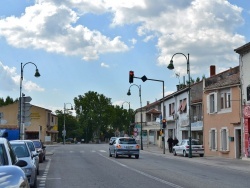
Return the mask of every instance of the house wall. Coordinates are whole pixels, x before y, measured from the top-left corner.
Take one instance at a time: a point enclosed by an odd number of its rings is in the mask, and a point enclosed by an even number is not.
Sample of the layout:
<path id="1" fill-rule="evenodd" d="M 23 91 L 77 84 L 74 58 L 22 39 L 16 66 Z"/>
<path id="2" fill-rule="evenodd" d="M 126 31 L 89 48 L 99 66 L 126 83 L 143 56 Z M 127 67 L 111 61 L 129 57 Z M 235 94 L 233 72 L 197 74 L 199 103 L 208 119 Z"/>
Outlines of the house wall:
<path id="1" fill-rule="evenodd" d="M 48 132 L 50 127 L 51 127 L 57 137 L 57 131 L 58 126 L 57 124 L 58 120 L 57 116 L 53 115 L 50 110 L 45 109 L 37 106 L 32 105 L 31 110 L 30 108 L 31 116 L 30 114 L 31 122 L 30 120 L 31 124 L 30 126 L 25 126 L 25 132 L 29 132 L 34 134 L 37 135 L 37 139 L 41 139 L 44 143 L 45 141 L 45 136 L 47 136 L 51 134 Z M 0 125 L 0 128 L 19 128 L 18 121 L 18 112 L 19 104 L 18 102 L 9 105 L 0 107 L 0 112 L 4 113 L 3 114 L 3 118 L 8 122 L 4 125 Z M 52 124 L 51 120 L 48 120 L 48 114 L 52 115 L 50 117 L 54 116 L 54 121 Z M 56 137 L 53 141 L 55 141 Z"/>
<path id="2" fill-rule="evenodd" d="M 250 73 L 249 75 L 250 69 L 250 52 L 246 52 L 248 53 L 241 54 L 239 59 L 240 71 L 240 76 L 242 87 L 242 114 L 243 112 L 242 121 L 242 125 L 241 123 L 242 129 L 242 147 L 243 157 L 249 158 L 250 156 L 250 128 L 249 124 L 250 120 L 250 101 L 249 99 L 250 97 L 247 97 L 247 88 L 250 87 Z"/>
<path id="3" fill-rule="evenodd" d="M 223 151 L 225 152 L 220 151 L 221 146 L 220 141 L 221 137 L 220 133 L 220 129 L 223 128 L 227 127 L 229 132 L 228 139 L 231 137 L 235 138 L 235 126 L 239 126 L 240 122 L 240 88 L 238 87 L 232 87 L 231 90 L 231 102 L 232 108 L 231 106 L 231 111 L 226 113 L 220 112 L 215 113 L 210 115 L 207 111 L 208 105 L 207 101 L 207 97 L 211 92 L 215 92 L 218 90 L 204 93 L 203 98 L 204 112 L 203 116 L 204 128 L 204 142 L 205 156 L 218 156 L 231 158 L 235 158 L 236 149 L 235 146 L 235 140 L 233 141 L 229 141 L 229 151 Z M 217 149 L 215 150 L 210 149 L 209 144 L 210 143 L 209 132 L 212 128 L 213 129 L 217 130 Z"/>

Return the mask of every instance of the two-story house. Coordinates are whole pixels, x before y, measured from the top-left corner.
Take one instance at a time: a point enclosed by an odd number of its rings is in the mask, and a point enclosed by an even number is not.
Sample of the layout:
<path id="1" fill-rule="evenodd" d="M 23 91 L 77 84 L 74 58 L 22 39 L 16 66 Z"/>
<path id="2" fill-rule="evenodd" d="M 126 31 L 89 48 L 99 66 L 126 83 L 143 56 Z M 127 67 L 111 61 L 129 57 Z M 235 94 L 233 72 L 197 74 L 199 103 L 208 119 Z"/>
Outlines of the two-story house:
<path id="1" fill-rule="evenodd" d="M 177 86 L 177 91 L 165 97 L 164 101 L 164 105 L 166 109 L 165 112 L 166 112 L 167 126 L 165 132 L 167 138 L 170 136 L 174 137 L 176 136 L 178 140 L 188 139 L 190 135 L 190 126 L 191 124 L 191 132 L 192 138 L 199 139 L 203 143 L 203 134 L 202 99 L 202 82 L 198 82 L 190 85 L 190 100 L 191 98 L 190 105 L 190 124 L 189 122 L 189 89 L 186 85 L 182 84 Z"/>
<path id="2" fill-rule="evenodd" d="M 248 43 L 234 50 L 235 52 L 239 54 L 239 65 L 240 71 L 241 91 L 241 100 L 242 108 L 241 106 L 242 117 L 241 121 L 242 133 L 242 149 L 243 153 L 242 155 L 242 159 L 246 158 L 250 158 L 250 73 L 249 75 L 250 69 L 250 43 Z"/>
<path id="3" fill-rule="evenodd" d="M 209 78 L 203 80 L 203 100 L 204 110 L 203 114 L 204 130 L 204 142 L 205 156 L 218 156 L 232 158 L 240 158 L 241 154 L 241 126 L 240 121 L 241 117 L 240 113 L 241 105 L 241 93 L 239 71 L 239 66 L 230 69 L 218 74 L 215 74 L 215 66 L 211 66 L 214 71 L 209 72 L 212 73 Z"/>
<path id="4" fill-rule="evenodd" d="M 50 142 L 56 142 L 58 138 L 58 119 L 56 115 L 51 112 L 53 111 L 38 106 L 32 105 L 30 110 L 31 114 L 30 116 L 31 122 L 30 126 L 25 126 L 25 139 L 39 139 L 44 142 L 46 142 L 50 139 Z M 15 103 L 0 107 L 0 111 L 3 116 L 3 117 L 7 124 L 1 125 L 0 124 L 0 128 L 6 128 L 19 129 L 18 122 L 18 114 L 19 102 Z"/>

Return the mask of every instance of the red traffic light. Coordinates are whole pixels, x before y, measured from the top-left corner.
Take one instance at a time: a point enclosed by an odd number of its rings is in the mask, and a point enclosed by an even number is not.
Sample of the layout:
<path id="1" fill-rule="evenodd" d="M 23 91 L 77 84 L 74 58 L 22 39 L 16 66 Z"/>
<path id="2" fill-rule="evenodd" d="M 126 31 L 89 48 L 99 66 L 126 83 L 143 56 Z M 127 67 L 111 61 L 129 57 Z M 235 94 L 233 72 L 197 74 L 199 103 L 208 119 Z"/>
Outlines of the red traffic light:
<path id="1" fill-rule="evenodd" d="M 165 128 L 166 128 L 166 119 L 162 119 L 162 127 Z"/>
<path id="2" fill-rule="evenodd" d="M 134 73 L 134 71 L 129 71 L 129 83 L 133 83 Z"/>

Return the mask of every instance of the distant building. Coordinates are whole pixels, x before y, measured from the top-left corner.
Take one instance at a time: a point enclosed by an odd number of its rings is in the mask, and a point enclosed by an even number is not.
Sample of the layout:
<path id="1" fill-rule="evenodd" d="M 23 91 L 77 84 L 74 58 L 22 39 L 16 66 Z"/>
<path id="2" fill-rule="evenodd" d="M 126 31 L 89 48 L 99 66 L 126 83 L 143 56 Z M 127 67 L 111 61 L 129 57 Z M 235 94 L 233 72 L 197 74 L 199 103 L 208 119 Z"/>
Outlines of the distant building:
<path id="1" fill-rule="evenodd" d="M 29 126 L 25 126 L 25 139 L 39 139 L 43 142 L 56 142 L 58 138 L 58 117 L 54 114 L 53 114 L 51 110 L 43 108 L 38 106 L 32 105 L 31 110 L 30 108 L 31 114 L 30 116 L 31 120 L 31 125 Z M 19 102 L 17 102 L 12 104 L 0 107 L 0 112 L 2 116 L 1 118 L 5 120 L 6 122 L 4 125 L 0 124 L 0 128 L 6 128 L 19 129 L 18 122 L 18 114 Z"/>

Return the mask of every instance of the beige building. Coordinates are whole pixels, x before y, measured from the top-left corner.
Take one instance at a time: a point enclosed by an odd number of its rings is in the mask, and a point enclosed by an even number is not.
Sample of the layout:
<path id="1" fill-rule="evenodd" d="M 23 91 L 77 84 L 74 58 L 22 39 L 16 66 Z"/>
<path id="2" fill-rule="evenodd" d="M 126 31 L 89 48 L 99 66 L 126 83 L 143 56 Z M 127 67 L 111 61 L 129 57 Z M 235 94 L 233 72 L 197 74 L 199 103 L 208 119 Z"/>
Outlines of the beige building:
<path id="1" fill-rule="evenodd" d="M 50 142 L 56 142 L 58 138 L 58 120 L 57 116 L 53 114 L 51 110 L 40 107 L 33 105 L 32 105 L 30 110 L 31 114 L 30 116 L 31 120 L 31 124 L 29 126 L 25 126 L 25 139 L 39 139 L 43 142 L 49 143 Z M 5 106 L 0 107 L 0 112 L 2 115 L 1 119 L 7 122 L 4 125 L 0 123 L 0 128 L 4 128 L 19 129 L 18 122 L 18 114 L 19 102 L 18 102 Z"/>
<path id="2" fill-rule="evenodd" d="M 241 122 L 240 124 L 241 116 L 240 114 L 241 110 L 241 98 L 240 77 L 239 66 L 230 69 L 219 74 L 215 74 L 215 65 L 210 72 L 210 77 L 204 80 L 203 108 L 204 112 L 203 116 L 204 128 L 204 142 L 205 156 L 219 156 L 229 158 L 240 158 L 242 154 L 241 151 Z"/>

